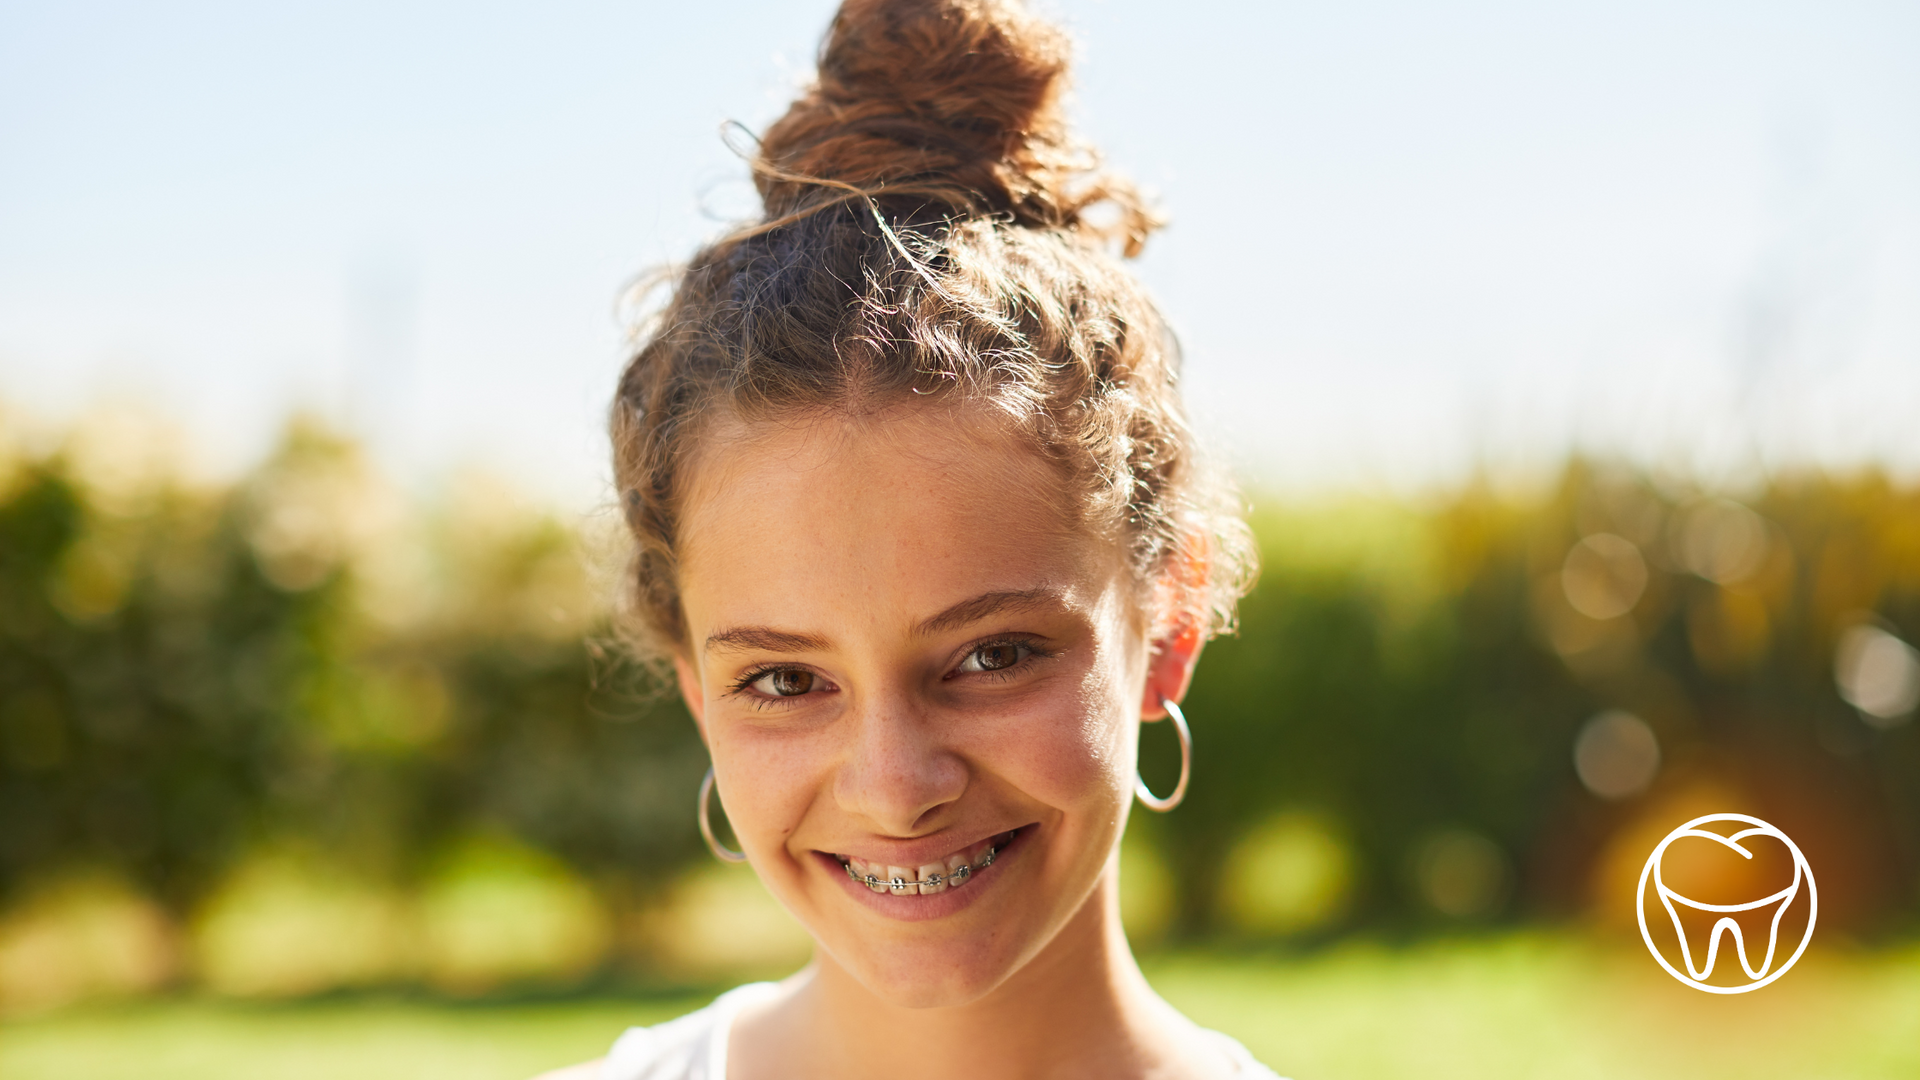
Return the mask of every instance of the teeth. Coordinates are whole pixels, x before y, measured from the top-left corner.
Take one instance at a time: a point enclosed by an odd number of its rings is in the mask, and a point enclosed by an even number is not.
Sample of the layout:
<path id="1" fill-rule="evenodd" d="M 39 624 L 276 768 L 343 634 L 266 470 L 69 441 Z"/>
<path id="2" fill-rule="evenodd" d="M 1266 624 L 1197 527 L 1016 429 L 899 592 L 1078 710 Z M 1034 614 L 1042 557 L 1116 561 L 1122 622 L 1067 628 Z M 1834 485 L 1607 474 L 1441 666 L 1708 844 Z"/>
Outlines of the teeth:
<path id="1" fill-rule="evenodd" d="M 942 862 L 930 862 L 915 868 L 869 862 L 850 856 L 837 856 L 851 878 L 875 892 L 902 896 L 935 894 L 966 885 L 974 875 L 992 865 L 999 849 L 1009 842 L 1014 834 L 1010 832 L 998 835 L 975 846 L 949 856 Z"/>
<path id="2" fill-rule="evenodd" d="M 856 877 L 864 883 L 871 879 L 882 879 L 882 883 L 868 884 L 871 891 L 883 893 L 889 891 L 887 886 L 883 883 L 885 877 L 884 868 L 876 864 L 871 864 L 859 859 L 850 859 L 849 864 L 853 869 Z"/>
<path id="3" fill-rule="evenodd" d="M 944 892 L 948 887 L 944 880 L 944 876 L 946 868 L 944 863 L 935 862 L 920 866 L 918 870 L 918 877 L 923 883 L 918 890 L 921 895 L 929 895 Z M 934 878 L 941 878 L 938 882 L 934 884 Z"/>

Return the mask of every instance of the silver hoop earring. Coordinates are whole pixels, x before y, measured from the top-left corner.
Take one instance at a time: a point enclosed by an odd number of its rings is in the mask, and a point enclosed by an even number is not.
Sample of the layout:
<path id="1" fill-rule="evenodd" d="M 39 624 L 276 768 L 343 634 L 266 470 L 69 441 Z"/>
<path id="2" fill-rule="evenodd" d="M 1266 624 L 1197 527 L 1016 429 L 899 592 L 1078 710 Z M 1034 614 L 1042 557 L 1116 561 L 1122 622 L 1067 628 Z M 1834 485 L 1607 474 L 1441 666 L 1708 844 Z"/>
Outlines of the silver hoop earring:
<path id="1" fill-rule="evenodd" d="M 1171 794 L 1163 799 L 1156 796 L 1150 791 L 1143 779 L 1136 775 L 1136 796 L 1148 809 L 1163 813 L 1171 810 L 1182 802 L 1187 791 L 1191 772 L 1192 742 L 1190 731 L 1183 713 L 1175 702 L 1162 698 L 1161 704 L 1174 724 L 1178 736 L 1181 752 L 1181 771 L 1175 788 Z"/>
<path id="2" fill-rule="evenodd" d="M 716 839 L 709 817 L 709 801 L 715 787 L 715 770 L 710 766 L 705 775 L 700 788 L 698 802 L 698 823 L 701 834 L 707 845 L 716 858 L 728 863 L 739 863 L 747 860 L 745 854 L 725 847 Z"/>

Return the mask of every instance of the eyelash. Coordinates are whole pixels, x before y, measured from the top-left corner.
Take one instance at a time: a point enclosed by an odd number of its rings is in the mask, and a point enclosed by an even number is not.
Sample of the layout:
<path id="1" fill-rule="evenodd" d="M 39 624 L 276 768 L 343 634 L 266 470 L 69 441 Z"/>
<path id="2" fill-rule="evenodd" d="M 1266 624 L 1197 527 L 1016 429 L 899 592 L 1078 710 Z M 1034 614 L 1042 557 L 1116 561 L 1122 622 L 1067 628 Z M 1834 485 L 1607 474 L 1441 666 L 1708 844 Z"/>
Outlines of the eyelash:
<path id="1" fill-rule="evenodd" d="M 1002 680 L 1013 677 L 1028 667 L 1032 661 L 1050 658 L 1054 653 L 1041 647 L 1035 639 L 1025 636 L 1013 635 L 985 640 L 975 643 L 963 654 L 962 662 L 983 650 L 1004 646 L 1011 646 L 1025 650 L 1026 654 L 1009 667 L 984 671 L 967 673 L 972 675 L 992 677 Z"/>
<path id="2" fill-rule="evenodd" d="M 962 655 L 962 662 L 983 650 L 1003 646 L 1013 646 L 1025 650 L 1027 654 L 1009 667 L 966 674 L 995 678 L 1003 681 L 1021 672 L 1035 660 L 1051 658 L 1055 653 L 1044 648 L 1033 638 L 1015 635 L 988 639 L 974 643 Z M 752 685 L 768 675 L 784 671 L 811 671 L 807 668 L 783 664 L 773 664 L 750 669 L 734 681 L 729 691 L 729 696 L 745 695 L 755 708 L 777 708 L 796 703 L 804 694 L 791 697 L 770 697 L 751 690 Z M 951 673 L 943 678 L 953 677 Z"/>
<path id="3" fill-rule="evenodd" d="M 771 674 L 786 671 L 808 671 L 809 669 L 787 665 L 775 664 L 752 669 L 740 676 L 732 685 L 729 691 L 729 696 L 744 695 L 757 707 L 777 706 L 795 699 L 791 697 L 769 697 L 750 690 L 752 684 Z"/>

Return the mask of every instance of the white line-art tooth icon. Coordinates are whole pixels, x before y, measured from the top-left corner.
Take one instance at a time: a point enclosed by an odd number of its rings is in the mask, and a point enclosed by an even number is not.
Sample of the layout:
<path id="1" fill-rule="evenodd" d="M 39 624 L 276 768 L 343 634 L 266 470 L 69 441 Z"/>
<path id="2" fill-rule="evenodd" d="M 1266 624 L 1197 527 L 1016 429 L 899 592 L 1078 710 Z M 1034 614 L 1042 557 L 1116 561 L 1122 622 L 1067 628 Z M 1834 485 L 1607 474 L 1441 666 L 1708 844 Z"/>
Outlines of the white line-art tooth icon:
<path id="1" fill-rule="evenodd" d="M 1774 982 L 1797 962 L 1811 942 L 1818 911 L 1817 891 L 1810 865 L 1799 848 L 1783 831 L 1760 819 L 1735 812 L 1700 816 L 1676 828 L 1663 839 L 1649 857 L 1640 876 L 1637 897 L 1638 920 L 1643 940 L 1661 966 L 1678 980 L 1705 992 L 1720 994 L 1746 993 Z M 1791 854 L 1795 871 L 1790 885 L 1762 898 L 1734 904 L 1708 904 L 1683 896 L 1667 887 L 1661 877 L 1661 863 L 1669 847 L 1679 839 L 1691 837 L 1719 843 L 1749 861 L 1754 855 L 1742 842 L 1758 835 L 1779 840 Z M 1654 943 L 1647 917 L 1649 881 L 1672 922 L 1683 965 L 1677 969 Z M 1807 922 L 1800 941 L 1791 955 L 1775 967 L 1779 932 L 1783 918 L 1804 889 L 1808 899 Z M 1763 909 L 1773 906 L 1765 950 L 1757 964 L 1750 962 L 1749 946 L 1732 914 Z M 1680 908 L 1719 915 L 1708 936 L 1704 957 L 1698 967 L 1681 918 Z M 1707 983 L 1720 959 L 1723 939 L 1731 939 L 1731 950 L 1748 982 L 1743 985 Z M 1725 834 L 1702 827 L 1721 822 L 1737 823 L 1748 827 Z"/>

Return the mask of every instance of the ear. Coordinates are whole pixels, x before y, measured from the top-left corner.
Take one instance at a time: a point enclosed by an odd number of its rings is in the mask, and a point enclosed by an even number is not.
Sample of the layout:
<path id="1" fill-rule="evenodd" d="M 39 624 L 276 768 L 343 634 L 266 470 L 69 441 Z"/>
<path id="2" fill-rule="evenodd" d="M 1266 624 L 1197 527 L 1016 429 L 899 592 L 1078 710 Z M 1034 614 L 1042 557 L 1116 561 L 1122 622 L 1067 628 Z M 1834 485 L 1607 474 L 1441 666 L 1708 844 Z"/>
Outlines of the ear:
<path id="1" fill-rule="evenodd" d="M 1192 619 L 1183 619 L 1172 627 L 1167 634 L 1154 642 L 1149 658 L 1141 708 L 1142 720 L 1158 720 L 1168 715 L 1162 704 L 1164 699 L 1179 703 L 1187 692 L 1204 643 L 1204 636 Z"/>
<path id="2" fill-rule="evenodd" d="M 676 651 L 673 656 L 672 661 L 678 689 L 688 710 L 695 722 L 703 743 L 708 742 L 704 721 L 704 695 L 699 674 L 691 662 L 682 654 Z"/>

